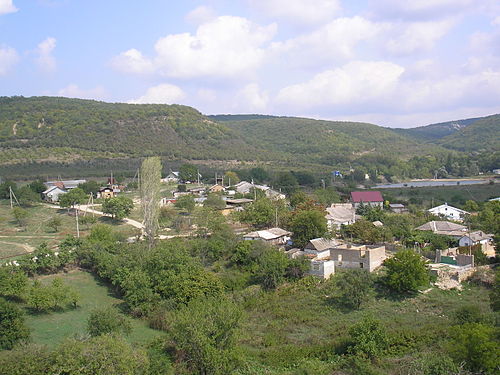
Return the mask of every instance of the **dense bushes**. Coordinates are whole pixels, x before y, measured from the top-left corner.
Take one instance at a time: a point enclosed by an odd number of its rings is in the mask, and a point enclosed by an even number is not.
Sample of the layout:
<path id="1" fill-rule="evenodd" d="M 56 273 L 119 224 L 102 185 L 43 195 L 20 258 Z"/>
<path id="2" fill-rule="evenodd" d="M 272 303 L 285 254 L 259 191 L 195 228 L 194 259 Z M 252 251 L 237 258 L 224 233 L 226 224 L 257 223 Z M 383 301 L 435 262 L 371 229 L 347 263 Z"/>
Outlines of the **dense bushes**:
<path id="1" fill-rule="evenodd" d="M 12 349 L 17 342 L 27 340 L 29 337 L 29 329 L 25 326 L 24 319 L 24 315 L 21 309 L 12 303 L 0 298 L 0 349 Z"/>

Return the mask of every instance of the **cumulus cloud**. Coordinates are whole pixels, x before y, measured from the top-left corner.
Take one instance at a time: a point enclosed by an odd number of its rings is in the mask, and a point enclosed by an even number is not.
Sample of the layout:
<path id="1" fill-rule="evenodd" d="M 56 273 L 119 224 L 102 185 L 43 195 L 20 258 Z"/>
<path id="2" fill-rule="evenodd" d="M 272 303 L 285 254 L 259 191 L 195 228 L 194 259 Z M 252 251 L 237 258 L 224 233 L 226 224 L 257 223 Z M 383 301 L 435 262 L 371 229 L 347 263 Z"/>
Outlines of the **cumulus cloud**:
<path id="1" fill-rule="evenodd" d="M 126 73 L 131 73 L 140 74 L 151 73 L 155 70 L 152 62 L 143 56 L 141 52 L 136 49 L 130 49 L 113 58 L 111 62 L 113 67 L 117 70 Z"/>
<path id="2" fill-rule="evenodd" d="M 56 39 L 52 37 L 48 37 L 43 41 L 39 43 L 35 52 L 37 56 L 36 58 L 36 62 L 39 67 L 42 71 L 50 73 L 56 71 L 56 60 L 52 53 L 56 46 Z"/>
<path id="3" fill-rule="evenodd" d="M 78 85 L 74 84 L 69 84 L 69 85 L 61 89 L 57 93 L 57 95 L 65 97 L 85 99 L 104 99 L 106 96 L 106 90 L 102 86 L 98 86 L 94 88 L 86 89 L 81 89 Z"/>
<path id="4" fill-rule="evenodd" d="M 308 0 L 248 0 L 248 3 L 261 14 L 274 18 L 281 19 L 285 19 L 293 23 L 313 25 L 331 20 L 334 16 L 338 14 L 341 9 L 340 0 L 315 0 L 313 4 Z"/>
<path id="5" fill-rule="evenodd" d="M 129 103 L 142 104 L 170 104 L 177 103 L 186 97 L 186 95 L 183 90 L 179 87 L 171 84 L 161 84 L 149 88 L 144 95 L 136 99 L 129 101 Z"/>
<path id="6" fill-rule="evenodd" d="M 446 20 L 438 21 L 416 22 L 399 25 L 394 25 L 391 32 L 392 35 L 387 43 L 387 50 L 394 54 L 399 54 L 403 55 L 421 51 L 429 50 L 433 48 L 438 40 L 445 36 L 455 24 L 454 20 L 448 19 Z"/>
<path id="7" fill-rule="evenodd" d="M 344 106 L 359 105 L 365 102 L 383 100 L 383 97 L 392 92 L 404 70 L 402 66 L 390 62 L 380 61 L 353 61 L 335 69 L 325 71 L 316 75 L 310 80 L 306 82 L 289 86 L 281 89 L 277 97 L 278 103 L 299 108 L 313 108 L 329 106 Z"/>
<path id="8" fill-rule="evenodd" d="M 5 46 L 7 47 L 0 47 L 0 76 L 5 75 L 9 72 L 14 65 L 18 63 L 19 59 L 19 56 L 17 52 L 14 48 L 9 47 Z"/>
<path id="9" fill-rule="evenodd" d="M 0 15 L 12 13 L 17 12 L 18 10 L 14 5 L 12 0 L 0 0 Z"/>
<path id="10" fill-rule="evenodd" d="M 195 34 L 187 33 L 168 35 L 158 40 L 155 45 L 156 56 L 150 59 L 144 58 L 140 52 L 134 49 L 122 53 L 113 60 L 113 66 L 117 69 L 125 72 L 140 73 L 148 73 L 153 71 L 164 76 L 180 78 L 211 77 L 239 77 L 252 72 L 263 63 L 265 56 L 264 44 L 270 40 L 276 32 L 276 25 L 262 26 L 255 24 L 244 18 L 231 16 L 221 16 L 199 26 Z"/>
<path id="11" fill-rule="evenodd" d="M 265 91 L 261 90 L 257 83 L 250 83 L 244 87 L 237 93 L 236 98 L 237 104 L 235 105 L 239 108 L 244 108 L 244 111 L 261 111 L 265 110 L 268 104 L 269 100 L 269 94 Z"/>
<path id="12" fill-rule="evenodd" d="M 216 17 L 215 11 L 211 8 L 207 6 L 200 6 L 190 11 L 186 16 L 186 21 L 190 23 L 195 25 L 199 25 L 208 22 L 212 20 Z"/>

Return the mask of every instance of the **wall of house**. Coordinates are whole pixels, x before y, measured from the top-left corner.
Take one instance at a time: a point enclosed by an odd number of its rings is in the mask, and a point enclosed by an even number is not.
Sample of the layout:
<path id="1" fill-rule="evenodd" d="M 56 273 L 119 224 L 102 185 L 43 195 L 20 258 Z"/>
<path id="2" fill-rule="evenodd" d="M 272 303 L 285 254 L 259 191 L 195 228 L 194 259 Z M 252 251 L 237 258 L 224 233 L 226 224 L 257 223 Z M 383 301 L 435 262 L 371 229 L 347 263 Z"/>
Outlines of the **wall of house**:
<path id="1" fill-rule="evenodd" d="M 351 268 L 349 269 L 358 268 L 365 269 L 370 272 L 371 272 L 382 264 L 386 257 L 385 254 L 385 247 L 382 246 L 377 248 L 368 249 L 364 247 L 360 249 L 338 248 L 334 248 L 330 250 L 331 259 L 335 262 L 335 267 L 344 268 Z"/>
<path id="2" fill-rule="evenodd" d="M 318 277 L 323 279 L 327 279 L 331 277 L 332 274 L 334 274 L 335 268 L 335 264 L 333 260 L 328 261 L 312 260 L 311 263 L 311 267 L 309 273 L 310 275 Z"/>
<path id="3" fill-rule="evenodd" d="M 317 259 L 325 259 L 329 257 L 330 257 L 330 249 L 326 249 L 326 250 L 320 252 L 316 250 L 312 249 L 308 249 L 307 246 L 304 250 L 305 253 L 307 254 L 311 254 L 315 255 Z"/>
<path id="4" fill-rule="evenodd" d="M 368 205 L 372 207 L 378 207 L 382 208 L 383 206 L 383 202 L 363 202 L 363 205 Z M 361 204 L 362 203 L 354 203 L 354 207 L 357 209 Z"/>

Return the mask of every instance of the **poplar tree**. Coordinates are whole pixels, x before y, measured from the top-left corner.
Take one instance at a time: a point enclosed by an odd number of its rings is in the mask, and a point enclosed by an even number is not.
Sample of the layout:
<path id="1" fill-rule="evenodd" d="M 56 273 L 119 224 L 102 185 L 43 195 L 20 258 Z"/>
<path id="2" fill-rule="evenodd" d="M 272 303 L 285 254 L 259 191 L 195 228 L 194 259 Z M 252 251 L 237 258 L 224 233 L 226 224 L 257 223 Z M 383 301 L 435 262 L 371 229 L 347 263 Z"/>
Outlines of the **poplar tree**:
<path id="1" fill-rule="evenodd" d="M 144 160 L 141 167 L 140 176 L 140 187 L 141 205 L 143 216 L 144 232 L 150 247 L 152 246 L 159 226 L 158 222 L 159 214 L 161 171 L 162 167 L 161 162 L 159 157 L 151 157 Z"/>

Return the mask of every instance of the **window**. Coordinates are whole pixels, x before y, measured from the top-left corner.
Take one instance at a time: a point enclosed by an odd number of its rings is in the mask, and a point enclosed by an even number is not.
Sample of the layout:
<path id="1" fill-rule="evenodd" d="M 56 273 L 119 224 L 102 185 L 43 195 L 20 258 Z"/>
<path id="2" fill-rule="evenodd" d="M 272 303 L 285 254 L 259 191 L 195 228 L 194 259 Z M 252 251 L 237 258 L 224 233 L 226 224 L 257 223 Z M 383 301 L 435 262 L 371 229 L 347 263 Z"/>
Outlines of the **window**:
<path id="1" fill-rule="evenodd" d="M 338 254 L 338 262 L 342 262 L 342 254 Z"/>
<path id="2" fill-rule="evenodd" d="M 364 264 L 362 263 L 360 263 L 360 268 L 363 269 L 364 268 Z"/>
<path id="3" fill-rule="evenodd" d="M 320 269 L 320 264 L 318 263 L 313 263 L 312 265 L 312 269 L 315 271 L 319 271 Z"/>

